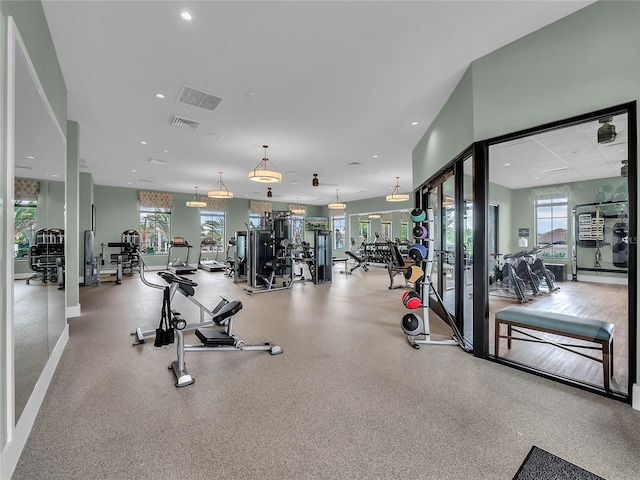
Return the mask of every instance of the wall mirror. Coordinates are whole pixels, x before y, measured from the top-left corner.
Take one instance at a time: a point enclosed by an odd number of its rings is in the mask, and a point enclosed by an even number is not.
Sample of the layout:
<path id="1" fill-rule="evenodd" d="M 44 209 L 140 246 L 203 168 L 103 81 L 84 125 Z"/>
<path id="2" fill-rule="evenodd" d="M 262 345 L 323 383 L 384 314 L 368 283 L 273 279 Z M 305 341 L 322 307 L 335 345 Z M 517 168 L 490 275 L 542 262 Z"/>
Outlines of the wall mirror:
<path id="1" fill-rule="evenodd" d="M 59 285 L 56 275 L 43 274 L 42 265 L 46 258 L 30 258 L 31 247 L 39 243 L 45 253 L 53 249 L 64 254 L 64 246 L 58 245 L 63 241 L 65 194 L 66 140 L 39 80 L 24 44 L 13 21 L 9 18 L 8 39 L 8 111 L 7 125 L 10 139 L 8 157 L 9 169 L 13 168 L 14 200 L 14 228 L 10 242 L 13 246 L 14 267 L 13 294 L 13 325 L 9 329 L 14 351 L 14 386 L 13 391 L 15 424 L 17 423 L 51 353 L 64 329 L 65 323 L 65 297 L 63 285 Z M 43 235 L 43 230 L 61 231 L 56 235 Z"/>
<path id="2" fill-rule="evenodd" d="M 410 207 L 401 209 L 366 212 L 349 215 L 349 243 L 345 246 L 347 249 L 358 248 L 363 244 L 379 242 L 396 242 L 401 245 L 408 244 L 412 239 L 411 232 L 408 232 Z"/>

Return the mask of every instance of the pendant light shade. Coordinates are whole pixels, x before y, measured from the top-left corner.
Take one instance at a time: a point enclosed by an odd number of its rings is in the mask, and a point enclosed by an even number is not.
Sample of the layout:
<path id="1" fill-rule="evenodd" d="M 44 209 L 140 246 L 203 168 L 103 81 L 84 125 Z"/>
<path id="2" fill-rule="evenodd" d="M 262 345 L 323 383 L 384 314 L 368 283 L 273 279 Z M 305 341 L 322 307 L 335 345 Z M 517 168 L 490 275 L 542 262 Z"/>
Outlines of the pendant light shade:
<path id="1" fill-rule="evenodd" d="M 269 160 L 267 157 L 267 145 L 262 145 L 265 150 L 264 157 L 257 167 L 252 170 L 248 172 L 248 178 L 253 181 L 261 183 L 277 183 L 281 182 L 282 178 L 282 174 L 278 171 L 269 169 Z"/>
<path id="2" fill-rule="evenodd" d="M 217 185 L 217 189 L 208 192 L 208 197 L 213 198 L 217 198 L 228 199 L 233 198 L 233 193 L 228 190 L 228 189 L 222 180 L 222 173 L 224 172 L 219 172 L 220 176 L 219 181 Z"/>
<path id="3" fill-rule="evenodd" d="M 196 191 L 192 199 L 186 202 L 186 206 L 189 207 L 199 208 L 206 207 L 208 203 L 199 200 L 198 193 L 197 194 L 198 187 L 194 187 Z"/>
<path id="4" fill-rule="evenodd" d="M 409 200 L 410 196 L 406 193 L 400 193 L 399 186 L 399 177 L 396 177 L 396 185 L 392 193 L 386 196 L 386 202 L 401 202 Z"/>
<path id="5" fill-rule="evenodd" d="M 295 215 L 303 215 L 307 212 L 306 211 L 299 203 L 299 198 L 297 198 L 297 202 L 295 206 L 291 209 L 291 213 L 292 213 Z"/>
<path id="6" fill-rule="evenodd" d="M 336 210 L 342 210 L 346 209 L 346 204 L 341 201 L 338 194 L 338 189 L 336 189 L 336 195 L 335 200 L 327 205 L 329 209 Z"/>

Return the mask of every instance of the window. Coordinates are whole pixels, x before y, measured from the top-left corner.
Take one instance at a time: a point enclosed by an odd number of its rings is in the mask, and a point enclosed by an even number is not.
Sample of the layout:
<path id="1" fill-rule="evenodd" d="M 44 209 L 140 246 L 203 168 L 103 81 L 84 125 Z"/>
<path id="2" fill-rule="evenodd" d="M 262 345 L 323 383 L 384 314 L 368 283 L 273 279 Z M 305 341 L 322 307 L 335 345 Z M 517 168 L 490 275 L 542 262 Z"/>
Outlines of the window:
<path id="1" fill-rule="evenodd" d="M 567 252 L 568 207 L 568 198 L 564 196 L 548 199 L 538 199 L 535 204 L 536 214 L 536 244 L 541 247 L 547 245 L 538 255 L 545 258 L 567 258 Z"/>
<path id="2" fill-rule="evenodd" d="M 382 240 L 386 242 L 391 241 L 393 240 L 392 231 L 392 223 L 389 221 L 383 221 L 381 226 L 382 228 Z"/>
<path id="3" fill-rule="evenodd" d="M 344 250 L 345 246 L 345 216 L 338 216 L 333 218 L 334 244 L 334 249 Z"/>
<path id="4" fill-rule="evenodd" d="M 369 242 L 370 235 L 371 225 L 369 221 L 359 220 L 359 228 L 358 245 Z"/>
<path id="5" fill-rule="evenodd" d="M 167 254 L 171 238 L 171 210 L 164 208 L 158 208 L 140 207 L 140 235 L 141 233 L 140 245 L 141 251 L 146 254 Z"/>
<path id="6" fill-rule="evenodd" d="M 221 211 L 214 211 L 200 210 L 201 240 L 205 238 L 215 239 L 216 251 L 224 250 L 225 240 L 225 213 Z"/>
<path id="7" fill-rule="evenodd" d="M 250 225 L 254 228 L 260 228 L 263 223 L 263 215 L 256 213 L 250 213 L 249 220 L 250 218 Z"/>
<path id="8" fill-rule="evenodd" d="M 200 210 L 200 214 L 201 234 L 200 233 L 201 240 L 205 239 L 213 239 L 214 250 L 217 255 L 220 251 L 224 251 L 225 245 L 225 213 L 221 211 Z"/>
<path id="9" fill-rule="evenodd" d="M 400 241 L 403 242 L 407 242 L 408 240 L 408 223 L 406 222 L 401 222 L 401 228 Z"/>
<path id="10" fill-rule="evenodd" d="M 29 248 L 34 242 L 34 237 L 36 229 L 37 213 L 37 202 L 33 201 L 25 201 L 17 200 L 14 205 L 14 258 L 21 258 L 28 257 L 29 253 Z"/>
<path id="11" fill-rule="evenodd" d="M 300 245 L 304 239 L 304 217 L 297 215 L 291 215 L 291 221 L 292 235 L 291 241 L 295 244 Z"/>

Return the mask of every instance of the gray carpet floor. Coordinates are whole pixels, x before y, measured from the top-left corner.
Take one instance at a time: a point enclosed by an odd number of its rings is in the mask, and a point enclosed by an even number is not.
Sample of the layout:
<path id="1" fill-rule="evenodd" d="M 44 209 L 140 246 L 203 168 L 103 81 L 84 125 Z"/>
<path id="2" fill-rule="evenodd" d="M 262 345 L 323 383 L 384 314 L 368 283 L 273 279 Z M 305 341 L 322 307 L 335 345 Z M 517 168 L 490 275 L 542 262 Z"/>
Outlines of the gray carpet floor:
<path id="1" fill-rule="evenodd" d="M 190 277 L 199 282 L 196 297 L 211 308 L 221 295 L 242 301 L 245 307 L 236 318 L 236 333 L 248 343 L 271 341 L 283 347 L 284 355 L 272 356 L 264 352 L 187 353 L 187 366 L 196 383 L 180 389 L 174 387 L 175 378 L 167 366 L 175 357 L 175 347 L 154 348 L 152 342 L 133 348 L 130 333 L 137 326 L 153 328 L 158 322 L 162 291 L 144 286 L 138 277 L 126 278 L 122 285 L 103 283 L 98 287 L 81 287 L 82 317 L 70 320 L 70 339 L 12 479 L 17 480 L 52 479 L 81 480 L 172 479 L 512 479 L 533 444 L 609 480 L 640 478 L 640 413 L 628 405 L 477 358 L 454 346 L 426 346 L 416 351 L 409 346 L 398 324 L 406 311 L 400 299 L 404 290 L 389 290 L 386 270 L 378 268 L 342 276 L 336 266 L 332 284 L 299 283 L 290 290 L 250 296 L 220 272 L 200 272 Z M 173 305 L 189 319 L 197 319 L 195 306 L 179 295 Z M 447 336 L 447 327 L 438 320 L 432 322 L 432 330 Z M 162 284 L 160 277 L 150 272 L 149 279 Z"/>

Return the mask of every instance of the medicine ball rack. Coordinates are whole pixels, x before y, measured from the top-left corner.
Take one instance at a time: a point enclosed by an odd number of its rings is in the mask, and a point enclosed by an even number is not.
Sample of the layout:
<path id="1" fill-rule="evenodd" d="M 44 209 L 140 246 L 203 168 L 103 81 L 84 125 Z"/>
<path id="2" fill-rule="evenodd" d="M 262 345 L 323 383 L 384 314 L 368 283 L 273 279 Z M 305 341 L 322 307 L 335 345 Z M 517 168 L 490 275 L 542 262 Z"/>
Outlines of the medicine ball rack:
<path id="1" fill-rule="evenodd" d="M 401 321 L 401 328 L 407 336 L 408 342 L 413 348 L 419 349 L 422 344 L 433 345 L 458 345 L 466 351 L 472 351 L 472 348 L 463 337 L 454 319 L 445 307 L 442 298 L 431 282 L 431 275 L 433 267 L 434 242 L 434 216 L 432 208 L 425 210 L 417 208 L 411 211 L 410 218 L 414 222 L 413 235 L 416 243 L 409 247 L 409 257 L 414 261 L 414 265 L 405 274 L 406 280 L 413 280 L 414 289 L 405 292 L 402 297 L 403 303 L 407 308 L 414 311 L 422 309 L 422 316 L 412 312 L 404 315 Z M 453 331 L 452 339 L 433 340 L 431 336 L 429 318 L 429 301 L 431 291 L 445 313 L 445 321 Z"/>

